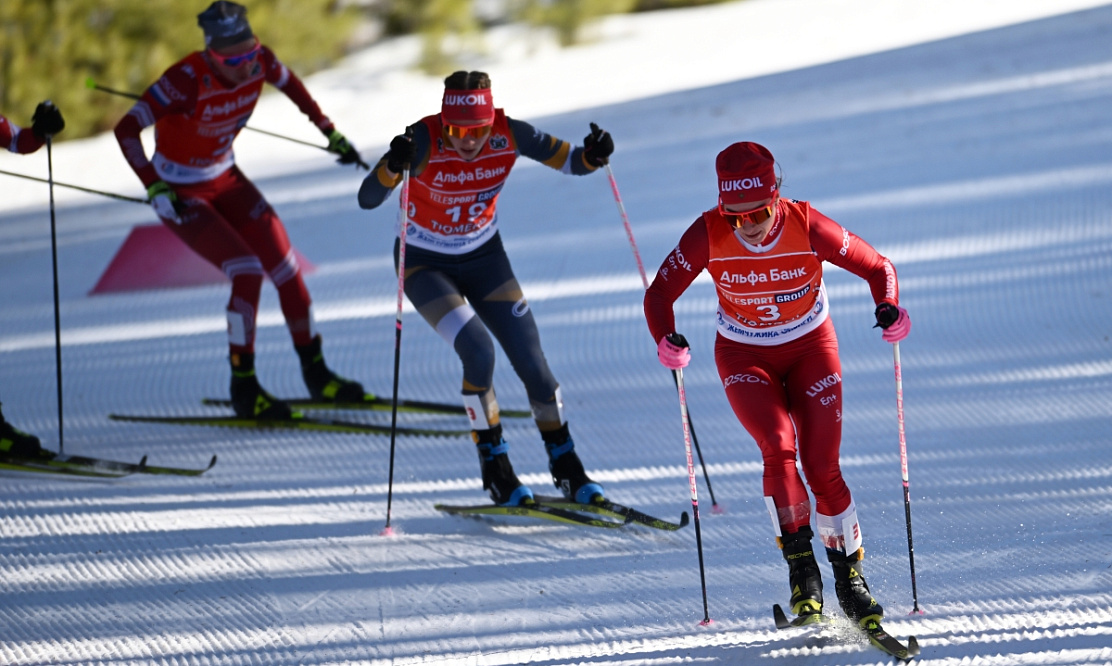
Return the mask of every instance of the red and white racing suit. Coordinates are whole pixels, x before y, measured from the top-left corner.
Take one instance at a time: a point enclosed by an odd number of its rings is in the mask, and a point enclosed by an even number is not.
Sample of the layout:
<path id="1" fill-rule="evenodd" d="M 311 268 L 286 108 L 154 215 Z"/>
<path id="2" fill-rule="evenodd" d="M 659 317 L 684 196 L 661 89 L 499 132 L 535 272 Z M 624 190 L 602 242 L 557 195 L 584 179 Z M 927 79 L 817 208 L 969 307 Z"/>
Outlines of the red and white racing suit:
<path id="1" fill-rule="evenodd" d="M 45 141 L 34 134 L 34 132 L 14 124 L 5 117 L 0 114 L 0 144 L 4 145 L 9 152 L 24 154 L 33 153 L 43 146 Z"/>
<path id="2" fill-rule="evenodd" d="M 180 215 L 182 223 L 161 219 L 169 228 L 201 256 L 225 272 L 233 286 L 228 306 L 229 342 L 233 354 L 254 351 L 256 317 L 264 270 L 278 290 L 281 307 L 295 345 L 307 345 L 315 335 L 311 311 L 311 300 L 281 220 L 261 194 L 234 163 L 233 141 L 249 120 L 265 82 L 282 90 L 316 126 L 326 133 L 334 128 L 300 81 L 265 45 L 254 62 L 248 80 L 234 86 L 216 74 L 202 52 L 194 52 L 168 69 L 141 97 L 114 130 L 125 157 L 146 187 L 161 179 L 169 184 L 186 207 Z M 142 129 L 155 125 L 155 155 L 148 161 L 139 136 Z"/>
<path id="3" fill-rule="evenodd" d="M 899 303 L 895 267 L 871 246 L 805 202 L 780 199 L 771 233 L 759 247 L 744 242 L 717 208 L 707 211 L 686 230 L 678 246 L 666 257 L 645 297 L 645 313 L 655 342 L 675 331 L 673 304 L 704 268 L 714 280 L 719 300 L 715 359 L 726 395 L 737 417 L 761 449 L 764 467 L 763 488 L 777 534 L 793 533 L 810 524 L 810 501 L 796 466 L 797 455 L 815 498 L 820 536 L 828 549 L 853 553 L 860 544 L 860 532 L 851 495 L 839 467 L 842 414 L 841 370 L 836 337 L 822 276 L 822 261 L 828 261 L 866 279 L 875 302 Z"/>

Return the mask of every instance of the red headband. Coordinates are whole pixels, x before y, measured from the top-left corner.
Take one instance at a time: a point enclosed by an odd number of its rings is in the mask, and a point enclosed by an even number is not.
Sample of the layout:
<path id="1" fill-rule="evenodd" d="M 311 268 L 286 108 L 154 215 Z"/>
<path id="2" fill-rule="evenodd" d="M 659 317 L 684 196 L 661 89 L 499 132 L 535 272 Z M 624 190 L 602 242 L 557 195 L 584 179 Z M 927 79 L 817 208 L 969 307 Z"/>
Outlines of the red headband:
<path id="1" fill-rule="evenodd" d="M 773 157 L 766 147 L 751 142 L 741 142 L 730 145 L 717 156 L 716 162 L 720 199 L 722 204 L 739 204 L 764 200 L 774 196 L 778 188 Z"/>
<path id="2" fill-rule="evenodd" d="M 448 124 L 483 124 L 493 122 L 495 113 L 490 89 L 479 89 L 475 90 L 445 90 L 443 98 L 441 115 L 444 122 Z"/>

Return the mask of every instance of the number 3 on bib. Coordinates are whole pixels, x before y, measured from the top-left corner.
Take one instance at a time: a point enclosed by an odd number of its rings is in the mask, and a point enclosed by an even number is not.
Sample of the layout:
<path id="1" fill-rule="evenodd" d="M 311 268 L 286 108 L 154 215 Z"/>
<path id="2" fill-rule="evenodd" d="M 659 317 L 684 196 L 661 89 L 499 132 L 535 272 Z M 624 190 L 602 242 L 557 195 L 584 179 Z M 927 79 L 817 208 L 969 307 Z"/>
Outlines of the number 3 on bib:
<path id="1" fill-rule="evenodd" d="M 757 309 L 766 313 L 765 316 L 759 317 L 763 321 L 775 321 L 780 319 L 781 314 L 777 305 L 763 305 L 757 307 Z"/>

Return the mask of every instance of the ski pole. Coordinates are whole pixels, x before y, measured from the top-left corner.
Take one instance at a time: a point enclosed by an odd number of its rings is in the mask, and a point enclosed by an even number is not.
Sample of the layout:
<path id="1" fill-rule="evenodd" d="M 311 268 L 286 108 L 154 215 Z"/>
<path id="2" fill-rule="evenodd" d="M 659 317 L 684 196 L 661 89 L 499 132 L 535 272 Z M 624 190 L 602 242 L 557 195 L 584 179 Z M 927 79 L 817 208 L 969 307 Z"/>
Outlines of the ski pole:
<path id="1" fill-rule="evenodd" d="M 56 222 L 53 187 L 52 158 L 52 135 L 46 134 L 46 140 L 48 171 L 49 206 L 50 217 L 53 281 L 53 295 L 55 338 L 58 421 L 59 453 L 64 453 L 63 383 L 62 378 L 62 361 L 60 331 L 60 308 L 59 285 L 56 232 Z M 48 100 L 46 104 L 52 105 Z"/>
<path id="2" fill-rule="evenodd" d="M 613 194 L 621 216 L 623 223 L 642 281 L 644 290 L 649 289 L 649 284 L 644 266 L 640 255 L 637 246 L 629 219 L 614 176 L 612 168 L 607 161 L 605 168 Z"/>
<path id="3" fill-rule="evenodd" d="M 21 178 L 38 182 L 48 183 L 51 187 L 55 186 L 64 187 L 85 192 L 136 203 L 149 204 L 148 200 L 121 195 L 112 193 L 59 182 L 3 170 L 0 170 L 0 174 Z"/>
<path id="4" fill-rule="evenodd" d="M 647 276 L 621 196 L 610 163 L 606 162 L 605 168 L 614 197 L 642 280 L 643 287 L 646 291 L 649 287 Z M 723 513 L 716 501 L 705 463 L 693 426 L 690 422 L 690 417 L 688 414 L 691 436 L 702 470 L 704 478 L 712 504 L 712 513 Z M 673 371 L 673 377 L 678 387 L 677 375 Z"/>
<path id="5" fill-rule="evenodd" d="M 705 578 L 705 569 L 701 537 L 700 518 L 698 506 L 697 487 L 692 454 L 692 439 L 683 378 L 682 369 L 676 369 L 675 374 L 680 406 L 681 420 L 683 431 L 689 482 L 693 513 L 702 591 L 704 618 L 700 623 L 704 627 L 712 622 L 709 616 L 709 611 Z"/>
<path id="6" fill-rule="evenodd" d="M 405 264 L 406 239 L 408 220 L 408 207 L 410 170 L 408 166 L 403 172 L 400 209 L 401 219 L 399 238 L 398 269 L 398 280 L 394 366 L 389 467 L 388 495 L 385 528 L 381 534 L 388 536 L 394 534 L 390 522 L 392 499 L 392 485 L 395 459 L 399 377 L 400 373 L 400 353 L 402 334 L 402 316 L 404 297 Z"/>
<path id="7" fill-rule="evenodd" d="M 908 466 L 903 403 L 902 376 L 899 346 L 899 342 L 894 342 L 893 347 L 897 413 L 903 492 L 905 511 L 913 603 L 913 613 L 922 613 L 918 605 L 912 532 Z"/>
<path id="8" fill-rule="evenodd" d="M 331 152 L 327 146 L 322 146 L 316 143 L 302 140 L 249 126 L 245 126 L 244 129 L 281 139 Z M 95 90 L 127 98 L 136 100 L 140 99 L 140 95 L 99 85 L 91 77 L 86 79 L 86 88 Z M 360 161 L 356 163 L 365 170 L 369 170 L 369 166 L 365 163 Z"/>

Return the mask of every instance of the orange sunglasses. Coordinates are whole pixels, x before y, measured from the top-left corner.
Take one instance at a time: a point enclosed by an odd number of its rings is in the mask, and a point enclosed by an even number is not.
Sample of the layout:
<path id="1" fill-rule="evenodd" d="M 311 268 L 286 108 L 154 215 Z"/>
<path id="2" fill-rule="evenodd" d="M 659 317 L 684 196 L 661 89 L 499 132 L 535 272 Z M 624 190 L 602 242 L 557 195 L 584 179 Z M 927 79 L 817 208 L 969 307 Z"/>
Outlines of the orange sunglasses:
<path id="1" fill-rule="evenodd" d="M 480 139 L 489 134 L 492 128 L 492 124 L 461 126 L 448 124 L 444 124 L 445 130 L 449 136 L 458 139 L 463 139 L 469 137 Z"/>

